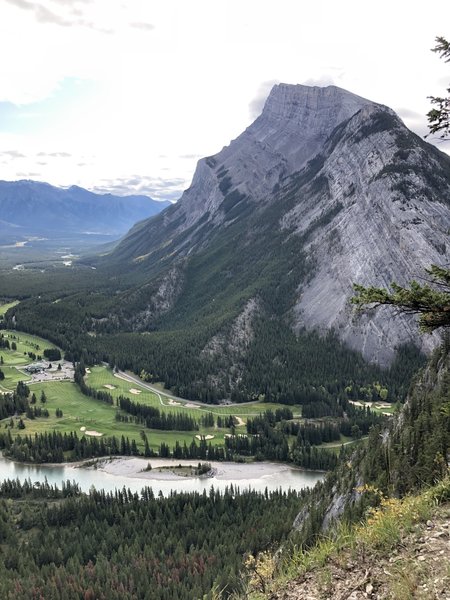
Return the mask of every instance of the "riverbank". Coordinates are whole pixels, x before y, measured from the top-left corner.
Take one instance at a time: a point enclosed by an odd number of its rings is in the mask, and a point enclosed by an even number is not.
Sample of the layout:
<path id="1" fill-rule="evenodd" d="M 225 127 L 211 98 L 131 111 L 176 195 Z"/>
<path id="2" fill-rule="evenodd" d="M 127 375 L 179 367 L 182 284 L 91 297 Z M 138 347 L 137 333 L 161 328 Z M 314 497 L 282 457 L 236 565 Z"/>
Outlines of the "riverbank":
<path id="1" fill-rule="evenodd" d="M 250 489 L 260 492 L 280 490 L 286 491 L 290 489 L 298 491 L 307 487 L 312 487 L 325 476 L 322 472 L 306 471 L 285 464 L 268 462 L 250 463 L 210 462 L 212 471 L 208 476 L 185 476 L 186 470 L 181 469 L 177 474 L 177 465 L 198 467 L 198 461 L 172 459 L 123 457 L 99 459 L 96 464 L 91 459 L 75 463 L 47 464 L 26 464 L 13 461 L 0 456 L 0 480 L 11 479 L 18 479 L 22 482 L 29 479 L 33 482 L 46 482 L 60 487 L 63 482 L 76 482 L 82 491 L 87 492 L 93 487 L 109 492 L 113 492 L 124 487 L 138 493 L 145 487 L 151 487 L 154 493 L 168 496 L 174 493 L 199 492 L 208 491 L 211 487 L 222 492 L 232 485 L 241 489 Z M 146 470 L 149 462 L 152 470 Z"/>
<path id="2" fill-rule="evenodd" d="M 285 472 L 298 471 L 304 473 L 305 471 L 286 464 L 262 462 L 244 463 L 208 461 L 211 466 L 211 471 L 205 475 L 186 475 L 185 471 L 177 473 L 176 469 L 180 467 L 185 468 L 191 467 L 195 469 L 199 461 L 186 459 L 152 458 L 127 457 L 114 457 L 98 459 L 91 465 L 81 464 L 76 466 L 86 469 L 101 471 L 110 475 L 140 479 L 169 481 L 188 478 L 190 479 L 214 477 L 214 479 L 222 481 L 236 481 L 260 479 Z M 150 464 L 152 469 L 147 469 Z"/>

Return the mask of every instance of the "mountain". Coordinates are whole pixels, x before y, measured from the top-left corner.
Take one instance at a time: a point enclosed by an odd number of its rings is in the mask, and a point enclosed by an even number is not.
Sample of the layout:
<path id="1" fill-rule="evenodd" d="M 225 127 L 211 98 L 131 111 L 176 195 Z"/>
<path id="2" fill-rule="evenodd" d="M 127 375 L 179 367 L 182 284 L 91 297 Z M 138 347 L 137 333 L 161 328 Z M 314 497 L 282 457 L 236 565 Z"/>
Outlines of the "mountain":
<path id="1" fill-rule="evenodd" d="M 299 171 L 318 153 L 329 136 L 337 126 L 363 107 L 372 104 L 367 100 L 333 86 L 322 88 L 280 84 L 273 87 L 262 113 L 239 137 L 217 154 L 200 160 L 189 189 L 184 192 L 180 202 L 164 215 L 164 219 L 156 220 L 130 232 L 115 257 L 134 259 L 137 251 L 150 250 L 149 263 L 159 243 L 166 244 L 166 233 L 176 237 L 170 247 L 180 256 L 195 250 L 190 243 L 204 245 L 205 237 L 200 231 L 208 224 L 208 232 L 234 220 L 238 204 L 245 202 L 266 203 L 273 199 L 275 190 L 294 173 Z"/>
<path id="2" fill-rule="evenodd" d="M 272 89 L 262 113 L 246 131 L 216 155 L 200 160 L 191 185 L 178 203 L 154 219 L 138 224 L 106 260 L 109 264 L 136 266 L 150 273 L 176 267 L 184 278 L 193 260 L 200 261 L 202 256 L 214 256 L 217 269 L 209 262 L 212 275 L 223 281 L 222 291 L 230 287 L 243 266 L 250 276 L 244 278 L 256 288 L 261 284 L 250 280 L 253 265 L 242 261 L 259 261 L 248 248 L 259 246 L 263 237 L 277 238 L 280 247 L 295 242 L 310 264 L 307 280 L 301 277 L 292 282 L 293 295 L 289 313 L 294 331 L 303 327 L 325 331 L 333 328 L 345 343 L 362 353 L 366 359 L 384 365 L 393 361 L 395 345 L 417 338 L 411 318 L 392 319 L 387 309 L 370 316 L 358 316 L 348 304 L 353 282 L 385 286 L 396 280 L 400 284 L 424 275 L 424 268 L 431 264 L 449 264 L 448 232 L 450 225 L 450 159 L 407 129 L 393 111 L 333 86 L 325 88 L 280 84 Z M 231 247 L 219 249 L 228 230 L 235 235 Z M 268 241 L 265 256 L 261 256 L 261 268 L 274 258 Z M 284 281 L 292 276 L 291 266 L 281 274 Z M 431 337 L 421 343 L 426 350 L 434 344 Z M 258 294 L 249 294 L 247 299 L 257 303 Z M 225 261 L 227 265 L 226 275 L 221 266 Z"/>
<path id="3" fill-rule="evenodd" d="M 58 188 L 45 183 L 25 180 L 10 182 L 0 180 L 0 230 L 3 238 L 13 238 L 17 241 L 26 237 L 39 235 L 48 236 L 71 234 L 105 234 L 120 237 L 136 222 L 156 214 L 171 203 L 167 202 L 157 202 L 143 195 L 117 196 L 110 194 L 97 194 L 76 186 L 65 189 Z"/>
<path id="4" fill-rule="evenodd" d="M 178 202 L 153 218 L 137 223 L 112 251 L 86 262 L 96 268 L 96 282 L 103 276 L 107 293 L 97 289 L 89 297 L 66 296 L 58 305 L 59 323 L 50 300 L 36 307 L 22 303 L 15 311 L 20 327 L 36 330 L 79 356 L 89 347 L 89 360 L 100 359 L 162 381 L 178 395 L 211 402 L 226 397 L 242 401 L 263 394 L 270 400 L 290 402 L 330 401 L 363 388 L 368 395 L 376 395 L 375 381 L 384 383 L 392 400 L 402 396 L 420 359 L 410 342 L 427 352 L 436 342 L 430 335 L 419 340 L 413 316 L 395 317 L 386 309 L 360 316 L 350 304 L 353 282 L 381 286 L 422 277 L 426 266 L 449 264 L 450 194 L 450 158 L 408 130 L 393 110 L 333 86 L 324 88 L 282 84 L 274 86 L 258 119 L 219 153 L 199 161 L 192 183 Z"/>

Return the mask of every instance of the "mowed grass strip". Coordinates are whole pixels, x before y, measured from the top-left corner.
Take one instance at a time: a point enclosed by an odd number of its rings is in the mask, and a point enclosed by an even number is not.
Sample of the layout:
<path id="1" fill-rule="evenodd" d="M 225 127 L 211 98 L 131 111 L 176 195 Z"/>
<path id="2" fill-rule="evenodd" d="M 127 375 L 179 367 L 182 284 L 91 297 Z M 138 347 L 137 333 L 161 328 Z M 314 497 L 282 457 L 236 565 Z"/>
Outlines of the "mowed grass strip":
<path id="1" fill-rule="evenodd" d="M 0 317 L 3 317 L 9 309 L 19 304 L 19 301 L 13 301 L 8 303 L 2 304 L 0 304 Z"/>
<path id="2" fill-rule="evenodd" d="M 225 430 L 204 429 L 200 431 L 186 432 L 151 430 L 133 422 L 122 422 L 115 419 L 118 408 L 83 395 L 75 384 L 71 382 L 47 382 L 30 385 L 30 393 L 35 393 L 37 398 L 36 405 L 49 410 L 49 417 L 29 419 L 22 415 L 25 426 L 24 430 L 13 429 L 12 434 L 26 434 L 31 435 L 53 431 L 64 433 L 76 432 L 80 438 L 83 434 L 80 428 L 85 427 L 87 431 L 95 431 L 102 433 L 104 437 L 115 436 L 120 439 L 121 435 L 135 441 L 142 451 L 144 447 L 140 432 L 145 431 L 150 445 L 156 451 L 163 441 L 171 447 L 178 441 L 182 445 L 185 441 L 188 446 L 198 434 L 215 436 L 211 443 L 216 444 L 223 444 Z M 43 405 L 40 401 L 42 389 L 45 393 L 47 400 Z M 56 408 L 63 411 L 63 417 L 56 417 Z M 0 427 L 7 425 L 11 420 L 8 418 L 0 423 Z"/>
<path id="3" fill-rule="evenodd" d="M 163 405 L 157 394 L 145 388 L 135 381 L 131 382 L 115 376 L 110 368 L 103 366 L 90 367 L 85 380 L 88 385 L 98 390 L 108 391 L 114 398 L 123 395 L 136 402 L 156 407 L 165 412 L 187 411 L 193 418 L 199 418 L 202 412 L 210 412 L 216 416 L 236 416 L 247 417 L 257 416 L 267 410 L 274 411 L 284 406 L 276 403 L 253 402 L 230 406 L 224 405 L 199 405 L 194 401 L 183 401 L 177 404 L 170 404 L 170 399 L 161 391 L 160 395 Z M 290 407 L 295 416 L 299 417 L 301 413 L 301 405 L 295 405 Z M 139 389 L 141 394 L 133 394 L 130 389 Z M 107 385 L 112 385 L 115 389 L 107 389 Z M 190 408 L 189 404 L 197 405 L 197 408 Z"/>
<path id="4" fill-rule="evenodd" d="M 12 366 L 8 366 L 2 365 L 1 368 L 5 376 L 5 377 L 0 383 L 0 388 L 4 391 L 11 391 L 15 390 L 18 382 L 21 381 L 28 383 L 30 380 L 30 376 L 27 375 L 20 371 L 16 368 Z"/>
<path id="5" fill-rule="evenodd" d="M 0 349 L 0 353 L 3 357 L 5 365 L 22 364 L 28 364 L 32 361 L 28 355 L 28 352 L 32 352 L 37 355 L 43 355 L 44 350 L 58 347 L 46 340 L 37 336 L 21 332 L 8 330 L 0 330 L 0 334 L 4 336 L 10 343 L 14 342 L 18 348 L 14 351 L 3 348 Z"/>

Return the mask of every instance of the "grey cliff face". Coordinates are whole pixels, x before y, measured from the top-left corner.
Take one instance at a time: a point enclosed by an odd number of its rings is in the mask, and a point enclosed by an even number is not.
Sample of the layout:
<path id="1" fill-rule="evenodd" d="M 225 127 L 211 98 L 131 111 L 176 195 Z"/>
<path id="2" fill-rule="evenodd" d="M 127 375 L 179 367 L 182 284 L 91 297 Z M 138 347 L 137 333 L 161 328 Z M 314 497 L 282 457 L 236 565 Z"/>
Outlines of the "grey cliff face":
<path id="1" fill-rule="evenodd" d="M 399 316 L 392 309 L 384 308 L 368 313 L 359 313 L 349 305 L 353 282 L 385 287 L 394 281 L 402 285 L 426 276 L 425 269 L 431 264 L 448 265 L 450 258 L 448 235 L 450 227 L 450 208 L 440 200 L 450 198 L 450 181 L 442 178 L 437 195 L 432 189 L 423 168 L 426 161 L 431 161 L 427 167 L 433 175 L 441 171 L 441 162 L 426 155 L 423 144 L 404 128 L 392 111 L 375 107 L 365 107 L 349 121 L 340 139 L 317 176 L 326 178 L 327 192 L 299 203 L 283 219 L 282 226 L 294 226 L 297 234 L 310 222 L 334 206 L 339 206 L 340 210 L 331 222 L 315 231 L 306 249 L 314 255 L 318 264 L 315 275 L 308 285 L 299 291 L 294 313 L 295 327 L 305 326 L 324 330 L 335 329 L 341 339 L 368 359 L 385 366 L 393 360 L 395 347 L 412 339 L 427 352 L 436 344 L 434 336 L 419 336 L 414 317 Z M 386 118 L 390 127 L 361 136 L 361 131 L 369 123 L 377 123 Z M 399 138 L 407 149 L 399 149 Z"/>
<path id="2" fill-rule="evenodd" d="M 225 195 L 234 189 L 256 201 L 265 199 L 279 181 L 303 167 L 318 152 L 337 125 L 349 118 L 364 106 L 373 105 L 374 103 L 334 86 L 324 88 L 295 85 L 279 84 L 273 88 L 265 104 L 262 114 L 237 138 L 215 155 L 199 161 L 191 186 L 179 200 L 179 209 L 174 217 L 179 219 L 182 214 L 184 219 L 179 231 L 192 227 L 208 210 L 215 224 L 220 224 L 223 217 L 219 210 Z M 229 180 L 229 190 L 224 185 L 225 179 Z"/>

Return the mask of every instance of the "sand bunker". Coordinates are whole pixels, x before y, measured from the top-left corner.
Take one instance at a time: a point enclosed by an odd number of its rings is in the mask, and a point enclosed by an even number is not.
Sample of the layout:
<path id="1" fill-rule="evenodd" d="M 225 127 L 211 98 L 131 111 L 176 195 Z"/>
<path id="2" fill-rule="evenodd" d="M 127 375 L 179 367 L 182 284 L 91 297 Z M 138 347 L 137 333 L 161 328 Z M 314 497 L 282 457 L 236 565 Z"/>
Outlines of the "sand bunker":
<path id="1" fill-rule="evenodd" d="M 134 388 L 130 388 L 129 391 L 131 393 L 136 395 L 141 393 L 142 390 L 139 390 Z"/>
<path id="2" fill-rule="evenodd" d="M 245 424 L 244 420 L 240 417 L 238 416 L 234 416 L 234 418 L 237 422 L 237 426 L 244 426 Z"/>
<path id="3" fill-rule="evenodd" d="M 83 427 L 80 427 L 80 431 L 85 432 L 86 431 L 86 427 L 85 426 L 81 426 Z"/>
<path id="4" fill-rule="evenodd" d="M 187 408 L 199 408 L 199 405 L 192 403 L 186 403 L 185 406 Z"/>
<path id="5" fill-rule="evenodd" d="M 85 371 L 87 374 L 91 374 L 91 370 L 90 369 L 86 367 L 85 370 Z"/>
<path id="6" fill-rule="evenodd" d="M 89 430 L 91 431 L 85 431 L 85 435 L 91 436 L 94 437 L 100 437 L 104 434 L 99 432 L 98 432 L 94 430 Z"/>
<path id="7" fill-rule="evenodd" d="M 104 386 L 102 386 L 110 390 L 116 389 L 116 386 L 109 384 L 104 384 Z"/>
<path id="8" fill-rule="evenodd" d="M 169 399 L 168 402 L 169 405 L 180 405 L 181 403 L 176 401 L 172 399 Z"/>
<path id="9" fill-rule="evenodd" d="M 199 440 L 203 439 L 208 440 L 214 439 L 215 436 L 213 435 L 207 434 L 209 435 L 204 436 L 197 434 L 195 437 Z"/>

